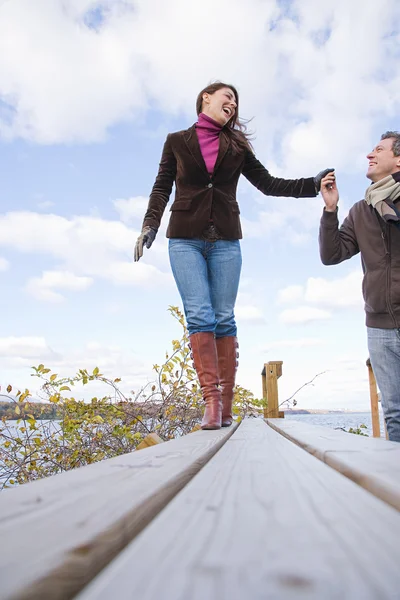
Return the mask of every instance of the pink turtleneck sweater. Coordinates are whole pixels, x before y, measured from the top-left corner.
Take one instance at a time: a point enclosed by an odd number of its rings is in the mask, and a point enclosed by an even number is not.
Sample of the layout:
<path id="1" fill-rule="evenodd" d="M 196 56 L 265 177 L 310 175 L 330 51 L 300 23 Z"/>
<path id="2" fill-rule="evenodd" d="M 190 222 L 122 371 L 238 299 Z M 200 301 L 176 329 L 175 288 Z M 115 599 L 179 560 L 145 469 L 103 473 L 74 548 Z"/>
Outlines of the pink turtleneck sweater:
<path id="1" fill-rule="evenodd" d="M 219 135 L 222 129 L 221 125 L 203 113 L 200 113 L 196 125 L 196 130 L 202 155 L 206 165 L 207 170 L 210 175 L 213 173 L 214 167 L 217 159 L 219 148 Z"/>

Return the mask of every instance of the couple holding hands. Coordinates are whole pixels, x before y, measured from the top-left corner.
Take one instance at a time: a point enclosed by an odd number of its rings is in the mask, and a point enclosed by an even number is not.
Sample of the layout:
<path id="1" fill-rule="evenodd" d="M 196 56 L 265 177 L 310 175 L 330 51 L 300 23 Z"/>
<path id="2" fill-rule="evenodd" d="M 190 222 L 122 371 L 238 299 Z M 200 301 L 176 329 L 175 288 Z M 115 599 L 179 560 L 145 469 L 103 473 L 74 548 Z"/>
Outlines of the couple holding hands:
<path id="1" fill-rule="evenodd" d="M 337 211 L 338 193 L 333 169 L 327 169 L 312 177 L 297 179 L 274 178 L 255 156 L 244 126 L 239 119 L 239 96 L 234 86 L 219 82 L 208 86 L 199 93 L 196 104 L 197 122 L 188 129 L 167 135 L 158 172 L 150 197 L 141 232 L 135 246 L 134 257 L 136 262 L 142 257 L 144 245 L 149 249 L 155 238 L 174 183 L 176 189 L 167 231 L 171 267 L 184 307 L 194 365 L 201 387 L 205 408 L 202 429 L 216 429 L 232 425 L 232 406 L 238 355 L 237 330 L 234 313 L 242 263 L 240 244 L 242 234 L 236 192 L 241 173 L 259 190 L 267 196 L 314 197 L 321 191 L 326 207 L 321 221 L 320 238 L 321 257 L 324 264 L 335 264 L 361 251 L 363 257 L 363 250 L 357 239 L 355 219 L 343 224 L 345 231 L 338 228 Z M 370 225 L 378 225 L 380 239 L 382 228 L 392 227 L 398 216 L 394 197 L 386 204 L 385 187 L 379 185 L 365 201 L 359 219 L 367 218 L 369 209 L 377 213 L 376 223 L 371 219 Z M 368 305 L 369 311 L 378 312 L 367 325 L 381 329 L 400 327 L 400 231 L 395 227 L 398 238 L 398 289 L 397 308 Z M 388 151 L 393 139 L 387 136 L 381 143 Z M 400 401 L 398 402 L 397 428 L 400 442 Z M 378 146 L 368 157 L 375 158 L 380 151 Z M 384 407 L 382 386 L 376 373 Z M 367 240 L 368 251 L 375 242 Z M 398 371 L 400 380 L 400 346 Z M 397 155 L 398 169 L 400 173 L 400 159 Z M 391 177 L 400 190 L 400 183 Z M 370 349 L 372 366 L 376 369 Z M 393 190 L 389 182 L 387 189 Z M 390 247 L 389 236 L 386 241 Z"/>

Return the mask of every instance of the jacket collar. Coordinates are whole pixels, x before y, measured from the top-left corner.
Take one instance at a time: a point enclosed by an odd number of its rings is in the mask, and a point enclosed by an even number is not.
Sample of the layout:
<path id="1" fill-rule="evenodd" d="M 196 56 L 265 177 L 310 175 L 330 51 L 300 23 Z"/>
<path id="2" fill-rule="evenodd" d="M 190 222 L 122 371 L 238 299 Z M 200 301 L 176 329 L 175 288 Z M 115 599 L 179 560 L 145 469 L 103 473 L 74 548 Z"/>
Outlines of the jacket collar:
<path id="1" fill-rule="evenodd" d="M 184 132 L 184 137 L 187 147 L 200 168 L 209 176 L 201 151 L 195 126 L 193 125 Z M 222 130 L 219 140 L 219 151 L 212 175 L 214 175 L 219 167 L 229 147 L 229 139 L 227 134 Z"/>

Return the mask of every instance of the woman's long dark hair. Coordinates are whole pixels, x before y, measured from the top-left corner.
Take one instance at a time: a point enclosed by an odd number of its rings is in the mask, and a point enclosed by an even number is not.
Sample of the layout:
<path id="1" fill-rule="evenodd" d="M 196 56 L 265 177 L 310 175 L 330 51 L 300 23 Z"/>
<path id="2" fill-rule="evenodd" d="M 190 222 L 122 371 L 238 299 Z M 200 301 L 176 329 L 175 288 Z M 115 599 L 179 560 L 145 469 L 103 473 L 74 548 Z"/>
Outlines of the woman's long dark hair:
<path id="1" fill-rule="evenodd" d="M 246 124 L 239 119 L 239 96 L 236 88 L 232 85 L 221 82 L 214 82 L 203 89 L 198 95 L 196 102 L 196 111 L 198 116 L 202 112 L 203 98 L 203 94 L 207 93 L 211 95 L 223 88 L 229 88 L 234 93 L 236 104 L 234 115 L 230 119 L 224 127 L 224 130 L 228 135 L 230 139 L 232 148 L 235 153 L 248 149 L 253 150 L 250 141 L 250 135 L 247 131 Z"/>

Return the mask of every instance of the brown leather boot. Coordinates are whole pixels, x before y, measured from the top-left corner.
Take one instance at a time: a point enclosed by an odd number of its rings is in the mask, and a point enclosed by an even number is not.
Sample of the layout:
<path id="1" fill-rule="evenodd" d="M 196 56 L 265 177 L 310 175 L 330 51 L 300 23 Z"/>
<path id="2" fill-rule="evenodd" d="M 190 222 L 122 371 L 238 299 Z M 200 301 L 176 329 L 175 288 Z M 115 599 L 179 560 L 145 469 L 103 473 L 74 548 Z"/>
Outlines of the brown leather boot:
<path id="1" fill-rule="evenodd" d="M 190 335 L 190 343 L 194 364 L 199 380 L 205 405 L 205 411 L 201 426 L 204 429 L 220 429 L 221 425 L 222 404 L 221 393 L 219 388 L 218 369 L 218 360 L 214 334 L 213 332 L 200 332 Z"/>
<path id="2" fill-rule="evenodd" d="M 229 336 L 217 339 L 216 342 L 218 358 L 219 374 L 219 379 L 221 388 L 222 400 L 223 405 L 221 427 L 229 427 L 233 421 L 232 409 L 233 399 L 233 392 L 235 384 L 235 379 L 238 362 L 238 343 L 236 337 Z"/>

